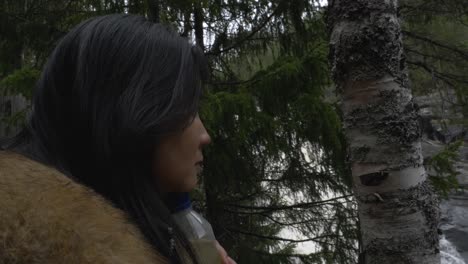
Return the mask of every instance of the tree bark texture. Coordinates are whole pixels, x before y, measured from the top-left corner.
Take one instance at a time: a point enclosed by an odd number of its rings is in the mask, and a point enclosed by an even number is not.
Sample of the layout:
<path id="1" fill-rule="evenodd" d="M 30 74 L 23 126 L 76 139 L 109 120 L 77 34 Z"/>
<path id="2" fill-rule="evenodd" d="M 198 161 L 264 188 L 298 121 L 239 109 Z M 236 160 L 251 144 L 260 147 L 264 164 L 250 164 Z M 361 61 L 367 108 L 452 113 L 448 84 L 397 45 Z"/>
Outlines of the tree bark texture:
<path id="1" fill-rule="evenodd" d="M 439 218 L 438 201 L 428 181 L 424 167 L 420 141 L 421 133 L 417 119 L 417 107 L 413 100 L 409 84 L 404 57 L 400 25 L 397 15 L 397 0 L 333 0 L 329 1 L 328 22 L 330 33 L 330 63 L 341 102 L 344 129 L 349 147 L 348 152 L 351 165 L 355 196 L 358 202 L 362 245 L 361 259 L 366 263 L 392 264 L 399 263 L 440 263 L 438 244 L 439 240 L 437 230 Z"/>
<path id="2" fill-rule="evenodd" d="M 194 5 L 194 28 L 195 32 L 196 44 L 203 50 L 205 49 L 204 44 L 203 24 L 203 10 L 200 2 L 195 2 Z"/>
<path id="3" fill-rule="evenodd" d="M 160 21 L 160 1 L 158 0 L 147 0 L 148 2 L 149 20 L 155 23 L 159 23 Z"/>
<path id="4" fill-rule="evenodd" d="M 19 132 L 21 128 L 21 124 L 14 126 L 9 126 L 1 119 L 10 117 L 27 108 L 28 101 L 21 95 L 8 95 L 0 94 L 0 138 L 7 137 L 15 135 Z"/>

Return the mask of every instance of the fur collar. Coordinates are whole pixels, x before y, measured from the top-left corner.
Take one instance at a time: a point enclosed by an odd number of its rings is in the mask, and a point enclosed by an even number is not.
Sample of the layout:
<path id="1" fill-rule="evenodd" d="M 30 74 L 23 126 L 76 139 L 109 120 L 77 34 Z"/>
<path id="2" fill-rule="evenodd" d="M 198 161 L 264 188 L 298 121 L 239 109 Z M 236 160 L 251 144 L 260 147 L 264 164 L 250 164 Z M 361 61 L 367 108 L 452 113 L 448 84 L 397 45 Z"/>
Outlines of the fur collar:
<path id="1" fill-rule="evenodd" d="M 136 227 L 127 221 L 124 213 L 114 207 L 104 199 L 88 188 L 71 180 L 56 170 L 38 163 L 15 153 L 0 151 L 0 263 L 133 263 L 158 264 L 167 262 L 153 251 L 143 239 L 141 234 Z"/>

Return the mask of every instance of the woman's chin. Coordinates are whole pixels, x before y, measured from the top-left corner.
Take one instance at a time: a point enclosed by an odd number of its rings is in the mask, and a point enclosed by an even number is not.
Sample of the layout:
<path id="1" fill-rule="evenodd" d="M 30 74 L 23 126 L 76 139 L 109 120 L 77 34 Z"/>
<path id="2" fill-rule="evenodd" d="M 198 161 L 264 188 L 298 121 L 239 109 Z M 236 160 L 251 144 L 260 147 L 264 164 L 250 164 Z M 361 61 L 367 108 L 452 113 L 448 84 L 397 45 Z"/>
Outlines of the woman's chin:
<path id="1" fill-rule="evenodd" d="M 189 192 L 193 190 L 197 187 L 198 182 L 198 178 L 196 174 L 195 176 L 191 177 L 191 178 L 184 182 L 185 183 L 178 188 L 180 188 L 179 192 Z"/>

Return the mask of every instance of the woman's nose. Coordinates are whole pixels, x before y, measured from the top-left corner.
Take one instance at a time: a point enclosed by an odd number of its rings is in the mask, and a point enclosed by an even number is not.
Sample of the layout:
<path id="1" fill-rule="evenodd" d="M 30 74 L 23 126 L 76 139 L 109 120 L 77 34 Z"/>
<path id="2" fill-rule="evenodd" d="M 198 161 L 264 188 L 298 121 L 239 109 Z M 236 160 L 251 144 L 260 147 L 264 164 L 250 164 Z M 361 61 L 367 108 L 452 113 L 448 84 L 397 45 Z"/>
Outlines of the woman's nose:
<path id="1" fill-rule="evenodd" d="M 204 126 L 203 125 L 202 136 L 201 134 L 201 139 L 200 143 L 201 147 L 205 146 L 211 143 L 211 138 Z"/>
<path id="2" fill-rule="evenodd" d="M 199 129 L 200 135 L 200 148 L 207 145 L 211 143 L 211 138 L 205 127 L 203 122 L 200 118 L 198 114 L 196 115 L 195 121 Z"/>

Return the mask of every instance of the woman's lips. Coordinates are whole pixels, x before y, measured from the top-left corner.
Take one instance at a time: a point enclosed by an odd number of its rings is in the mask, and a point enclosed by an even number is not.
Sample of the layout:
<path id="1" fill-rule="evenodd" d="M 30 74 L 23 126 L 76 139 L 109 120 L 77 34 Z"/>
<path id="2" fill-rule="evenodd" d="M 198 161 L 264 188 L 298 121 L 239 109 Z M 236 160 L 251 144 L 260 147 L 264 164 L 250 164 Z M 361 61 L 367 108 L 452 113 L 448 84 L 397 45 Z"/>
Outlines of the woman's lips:
<path id="1" fill-rule="evenodd" d="M 197 162 L 196 164 L 197 174 L 200 175 L 202 173 L 203 169 L 203 162 Z"/>

